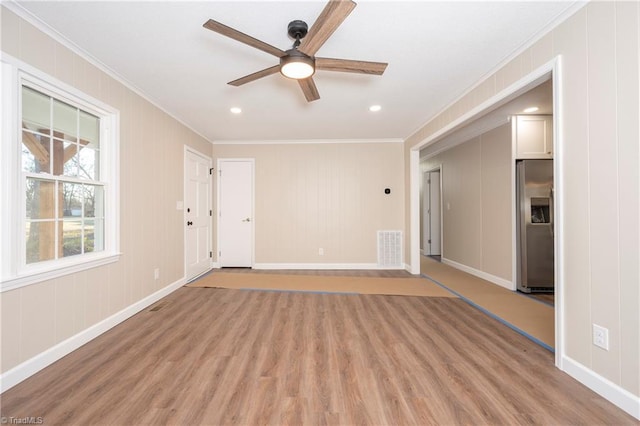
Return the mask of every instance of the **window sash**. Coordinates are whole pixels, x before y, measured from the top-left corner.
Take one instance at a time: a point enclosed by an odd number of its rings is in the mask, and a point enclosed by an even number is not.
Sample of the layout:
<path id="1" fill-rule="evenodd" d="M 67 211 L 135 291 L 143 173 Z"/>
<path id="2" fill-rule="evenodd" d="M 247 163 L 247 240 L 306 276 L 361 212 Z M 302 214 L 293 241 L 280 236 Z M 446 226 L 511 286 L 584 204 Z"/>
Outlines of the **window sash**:
<path id="1" fill-rule="evenodd" d="M 82 256 L 89 253 L 101 252 L 105 250 L 105 213 L 108 208 L 105 204 L 105 185 L 101 183 L 65 179 L 54 176 L 45 176 L 33 173 L 24 175 L 24 188 L 23 194 L 25 213 L 22 218 L 23 222 L 21 236 L 24 240 L 20 246 L 24 246 L 22 264 L 22 268 L 42 262 L 52 262 L 72 256 Z M 29 188 L 28 181 L 33 182 L 33 191 L 43 190 L 45 195 L 50 192 L 52 200 L 48 200 L 52 206 L 50 215 L 43 217 L 40 211 L 36 210 L 40 204 L 47 201 L 33 195 L 31 205 L 27 196 Z M 70 184 L 77 187 L 81 194 L 76 200 L 79 204 L 79 209 L 73 209 L 66 205 L 64 189 L 65 184 Z M 70 230 L 64 226 L 76 221 L 79 226 L 79 246 L 70 243 Z M 42 231 L 52 245 L 48 247 L 40 241 Z M 94 208 L 92 212 L 87 211 L 87 200 L 91 200 Z M 50 189 L 41 189 L 44 182 L 52 184 Z M 92 197 L 86 197 L 92 193 Z"/>

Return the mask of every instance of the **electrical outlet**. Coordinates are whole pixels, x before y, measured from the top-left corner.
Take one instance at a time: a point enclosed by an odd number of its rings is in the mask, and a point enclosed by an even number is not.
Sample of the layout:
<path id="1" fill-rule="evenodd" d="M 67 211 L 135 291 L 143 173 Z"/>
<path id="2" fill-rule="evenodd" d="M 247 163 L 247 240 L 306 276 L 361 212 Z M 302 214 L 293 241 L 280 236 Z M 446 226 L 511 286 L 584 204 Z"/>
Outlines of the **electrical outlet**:
<path id="1" fill-rule="evenodd" d="M 323 248 L 319 248 L 318 253 L 321 256 L 325 255 L 324 254 L 324 250 Z"/>
<path id="2" fill-rule="evenodd" d="M 160 276 L 160 272 L 159 268 L 155 268 L 154 271 L 154 279 L 157 280 L 158 280 Z"/>
<path id="3" fill-rule="evenodd" d="M 609 350 L 609 342 L 608 329 L 597 325 L 593 323 L 593 344 L 606 350 Z"/>

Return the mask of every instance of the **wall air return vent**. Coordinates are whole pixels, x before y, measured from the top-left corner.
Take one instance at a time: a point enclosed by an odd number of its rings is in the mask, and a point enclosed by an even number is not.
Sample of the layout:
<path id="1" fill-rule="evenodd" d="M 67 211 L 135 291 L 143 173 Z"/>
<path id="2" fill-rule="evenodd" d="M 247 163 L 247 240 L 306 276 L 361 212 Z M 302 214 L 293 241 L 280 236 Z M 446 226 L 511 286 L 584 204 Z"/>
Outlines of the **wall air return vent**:
<path id="1" fill-rule="evenodd" d="M 393 230 L 391 231 L 377 231 L 378 268 L 395 269 L 403 269 L 402 258 L 402 231 L 397 231 Z"/>

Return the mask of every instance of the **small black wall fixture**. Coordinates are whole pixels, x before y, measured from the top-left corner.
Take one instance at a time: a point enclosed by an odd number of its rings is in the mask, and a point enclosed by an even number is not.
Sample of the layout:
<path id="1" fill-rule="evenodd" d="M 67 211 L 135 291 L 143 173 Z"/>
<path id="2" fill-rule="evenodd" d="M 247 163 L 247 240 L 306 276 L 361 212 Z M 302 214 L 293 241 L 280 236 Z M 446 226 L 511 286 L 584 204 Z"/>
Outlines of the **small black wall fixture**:
<path id="1" fill-rule="evenodd" d="M 386 194 L 390 194 L 391 192 L 390 188 L 385 188 L 384 193 Z"/>

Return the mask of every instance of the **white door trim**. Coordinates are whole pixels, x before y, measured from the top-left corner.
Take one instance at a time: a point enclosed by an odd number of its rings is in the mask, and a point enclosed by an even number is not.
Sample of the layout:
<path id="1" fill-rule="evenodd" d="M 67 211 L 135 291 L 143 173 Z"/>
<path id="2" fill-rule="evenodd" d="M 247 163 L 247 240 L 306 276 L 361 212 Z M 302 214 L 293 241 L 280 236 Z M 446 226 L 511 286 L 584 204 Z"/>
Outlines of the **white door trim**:
<path id="1" fill-rule="evenodd" d="M 250 162 L 252 167 L 252 182 L 251 205 L 251 268 L 255 267 L 255 225 L 256 221 L 255 208 L 255 177 L 256 173 L 255 166 L 255 158 L 233 158 L 218 158 L 216 164 L 216 170 L 215 172 L 218 179 L 216 179 L 216 208 L 215 212 L 216 222 L 216 254 L 217 266 L 221 268 L 221 263 L 219 258 L 220 248 L 220 226 L 219 213 L 221 209 L 221 192 L 219 175 L 222 162 L 237 161 Z"/>
<path id="2" fill-rule="evenodd" d="M 185 225 L 187 219 L 184 207 L 184 202 L 186 197 L 188 180 L 187 177 L 186 165 L 188 152 L 201 157 L 207 161 L 210 169 L 212 166 L 212 158 L 191 147 L 184 145 L 183 158 L 183 201 L 178 203 L 176 207 L 182 210 L 183 214 L 182 224 L 183 228 L 183 272 L 184 280 L 191 281 L 211 270 L 213 266 L 212 259 L 210 258 L 208 270 L 193 277 L 187 277 L 187 229 Z M 211 181 L 212 175 L 210 173 L 209 180 L 208 207 L 210 211 L 212 207 Z M 212 250 L 212 235 L 209 231 L 207 245 L 208 243 L 209 250 Z M 213 228 L 212 223 L 212 218 L 210 215 L 208 228 L 209 227 L 210 232 Z"/>

